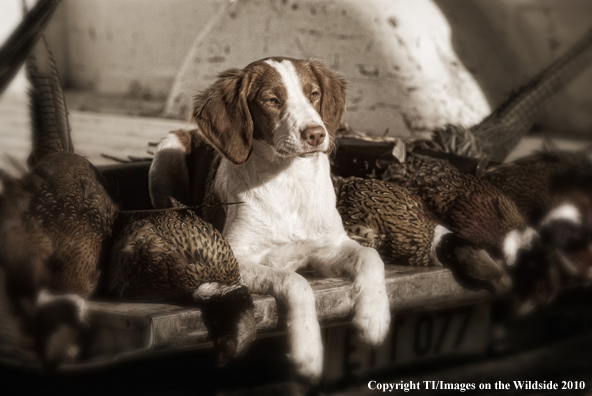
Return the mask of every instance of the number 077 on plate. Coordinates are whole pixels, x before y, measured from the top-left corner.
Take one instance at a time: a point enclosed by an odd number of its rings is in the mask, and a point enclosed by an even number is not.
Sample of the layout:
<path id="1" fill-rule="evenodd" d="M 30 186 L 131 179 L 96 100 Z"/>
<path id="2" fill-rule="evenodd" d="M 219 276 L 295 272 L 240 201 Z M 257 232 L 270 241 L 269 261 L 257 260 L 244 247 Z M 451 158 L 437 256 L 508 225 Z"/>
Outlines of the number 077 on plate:
<path id="1" fill-rule="evenodd" d="M 335 327 L 327 329 L 325 346 L 326 379 L 330 381 L 349 376 L 370 373 L 405 364 L 456 357 L 482 354 L 486 351 L 489 341 L 490 319 L 490 303 L 485 303 L 443 310 L 394 316 L 388 336 L 383 345 L 374 350 L 361 342 L 356 335 L 355 329 L 350 326 Z"/>

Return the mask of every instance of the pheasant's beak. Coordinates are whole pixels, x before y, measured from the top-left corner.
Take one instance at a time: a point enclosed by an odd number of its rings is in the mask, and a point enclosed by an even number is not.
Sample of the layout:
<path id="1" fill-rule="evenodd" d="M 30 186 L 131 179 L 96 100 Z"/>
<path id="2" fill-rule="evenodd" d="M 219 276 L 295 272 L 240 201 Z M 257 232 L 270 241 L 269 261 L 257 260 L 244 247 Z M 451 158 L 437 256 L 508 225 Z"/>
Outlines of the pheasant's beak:
<path id="1" fill-rule="evenodd" d="M 223 365 L 231 359 L 241 356 L 245 353 L 256 337 L 256 329 L 254 313 L 254 308 L 251 295 L 247 287 L 243 285 L 228 292 L 221 296 L 212 297 L 213 299 L 206 303 L 201 302 L 202 313 L 211 338 L 218 353 L 218 364 Z"/>
<path id="2" fill-rule="evenodd" d="M 59 367 L 63 362 L 75 360 L 80 351 L 79 345 L 82 339 L 88 335 L 90 327 L 84 318 L 85 301 L 79 296 L 74 294 L 55 294 L 44 290 L 39 293 L 36 305 L 35 322 L 34 347 L 44 367 L 49 370 Z"/>
<path id="3" fill-rule="evenodd" d="M 256 337 L 256 327 L 254 315 L 254 311 L 251 309 L 247 309 L 240 314 L 239 320 L 237 326 L 237 343 L 235 352 L 235 356 L 240 356 L 244 354 L 255 339 Z"/>
<path id="4" fill-rule="evenodd" d="M 555 249 L 555 256 L 560 267 L 567 275 L 576 278 L 582 278 L 588 280 L 592 280 L 592 245 L 590 245 L 569 255 L 559 249 Z"/>
<path id="5" fill-rule="evenodd" d="M 535 238 L 529 249 L 519 249 L 515 266 L 512 268 L 512 272 L 515 288 L 519 296 L 522 301 L 529 301 L 529 304 L 536 306 L 548 303 L 555 298 L 559 290 L 561 282 L 561 278 L 559 268 L 560 264 L 553 249 L 546 247 L 539 238 Z"/>
<path id="6" fill-rule="evenodd" d="M 581 251 L 577 252 L 578 268 L 579 275 L 583 278 L 589 281 L 592 280 L 592 244 L 586 247 L 586 249 L 582 249 Z"/>
<path id="7" fill-rule="evenodd" d="M 577 276 L 577 267 L 573 261 L 560 249 L 556 248 L 554 251 L 554 255 L 560 267 L 567 275 L 572 276 Z"/>
<path id="8" fill-rule="evenodd" d="M 240 313 L 240 316 L 236 325 L 235 334 L 233 335 L 226 335 L 217 339 L 215 343 L 219 352 L 218 361 L 218 366 L 222 366 L 232 359 L 243 355 L 248 349 L 256 337 L 256 330 L 253 310 L 251 308 Z"/>
<path id="9" fill-rule="evenodd" d="M 587 250 L 589 257 L 588 255 L 589 260 L 586 263 L 587 268 L 586 269 L 585 273 L 586 278 L 588 281 L 592 281 L 592 244 L 590 245 L 589 245 Z"/>
<path id="10" fill-rule="evenodd" d="M 216 342 L 219 351 L 218 362 L 218 366 L 220 367 L 226 364 L 230 359 L 234 357 L 236 350 L 236 344 L 231 335 L 227 335 L 217 339 Z"/>

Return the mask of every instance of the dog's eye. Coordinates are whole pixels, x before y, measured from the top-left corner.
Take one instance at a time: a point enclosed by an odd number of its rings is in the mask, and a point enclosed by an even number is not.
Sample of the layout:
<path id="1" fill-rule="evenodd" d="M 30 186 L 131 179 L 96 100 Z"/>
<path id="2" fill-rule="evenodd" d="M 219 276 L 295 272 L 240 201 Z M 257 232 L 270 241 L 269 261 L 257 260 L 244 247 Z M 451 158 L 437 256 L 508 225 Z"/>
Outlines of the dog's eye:
<path id="1" fill-rule="evenodd" d="M 280 105 L 280 101 L 276 98 L 271 98 L 267 99 L 267 102 L 275 106 L 279 106 Z"/>
<path id="2" fill-rule="evenodd" d="M 317 99 L 320 95 L 321 94 L 317 91 L 313 91 L 310 95 L 310 99 L 313 100 Z"/>

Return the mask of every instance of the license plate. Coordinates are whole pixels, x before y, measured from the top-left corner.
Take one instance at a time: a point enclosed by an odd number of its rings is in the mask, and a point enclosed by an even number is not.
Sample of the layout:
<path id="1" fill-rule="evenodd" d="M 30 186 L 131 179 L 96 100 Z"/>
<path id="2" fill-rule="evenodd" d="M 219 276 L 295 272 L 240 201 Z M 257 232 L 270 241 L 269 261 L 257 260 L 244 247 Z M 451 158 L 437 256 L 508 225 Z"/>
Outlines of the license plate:
<path id="1" fill-rule="evenodd" d="M 385 342 L 378 348 L 372 349 L 361 342 L 352 326 L 327 328 L 325 348 L 326 380 L 333 381 L 345 377 L 356 376 L 396 366 L 422 361 L 485 353 L 489 339 L 490 307 L 488 303 L 439 311 L 419 313 L 402 316 L 395 316 Z"/>

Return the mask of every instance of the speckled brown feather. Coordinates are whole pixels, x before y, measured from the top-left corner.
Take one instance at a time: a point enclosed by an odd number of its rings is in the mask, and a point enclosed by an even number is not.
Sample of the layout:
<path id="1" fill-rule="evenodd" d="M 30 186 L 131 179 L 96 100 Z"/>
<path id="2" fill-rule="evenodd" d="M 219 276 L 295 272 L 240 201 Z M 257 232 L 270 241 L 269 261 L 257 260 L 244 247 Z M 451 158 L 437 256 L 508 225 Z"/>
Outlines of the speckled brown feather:
<path id="1" fill-rule="evenodd" d="M 126 224 L 114 244 L 110 265 L 110 290 L 116 293 L 121 299 L 140 299 L 156 301 L 177 301 L 190 298 L 191 293 L 203 283 L 216 282 L 226 285 L 240 285 L 241 281 L 238 264 L 226 239 L 210 224 L 202 220 L 190 209 L 156 211 L 147 215 L 143 214 L 141 219 L 137 220 L 130 218 L 125 219 Z"/>
<path id="2" fill-rule="evenodd" d="M 545 102 L 576 77 L 589 67 L 592 62 L 592 29 L 590 29 L 563 54 L 503 103 L 493 112 L 478 124 L 472 127 L 471 130 L 482 149 L 483 153 L 495 161 L 502 162 L 519 141 L 530 129 L 544 107 Z"/>
<path id="3" fill-rule="evenodd" d="M 48 54 L 49 70 L 46 74 L 37 69 L 35 56 L 31 55 L 27 61 L 27 74 L 32 86 L 30 93 L 30 105 L 32 125 L 32 141 L 33 149 L 29 159 L 29 164 L 34 167 L 41 158 L 56 152 L 75 152 L 71 140 L 71 129 L 65 99 L 62 91 L 56 66 L 51 51 L 45 44 Z"/>
<path id="4" fill-rule="evenodd" d="M 94 291 L 99 273 L 98 263 L 103 242 L 111 234 L 112 218 L 115 209 L 112 200 L 97 179 L 97 172 L 87 160 L 74 154 L 57 153 L 46 157 L 27 175 L 6 193 L 1 212 L 2 225 L 0 233 L 5 242 L 0 250 L 5 265 L 29 283 L 28 288 L 47 287 L 55 292 L 75 293 L 86 299 Z"/>
<path id="5" fill-rule="evenodd" d="M 349 236 L 363 245 L 376 248 L 383 257 L 396 264 L 405 264 L 414 266 L 445 265 L 468 282 L 491 281 L 498 280 L 502 275 L 502 269 L 484 250 L 464 239 L 443 229 L 437 240 L 437 245 L 433 246 L 437 227 L 439 223 L 417 195 L 404 187 L 383 181 L 352 177 L 348 178 L 332 177 L 337 197 L 337 207 Z"/>
<path id="6" fill-rule="evenodd" d="M 376 180 L 350 177 L 346 179 L 334 177 L 334 183 L 337 195 L 337 207 L 349 235 L 363 245 L 376 248 L 382 255 L 391 259 L 394 263 L 418 266 L 430 266 L 430 250 L 434 235 L 434 230 L 437 224 L 432 214 L 425 210 L 422 202 L 417 196 L 404 187 Z"/>
<path id="7" fill-rule="evenodd" d="M 442 218 L 445 224 L 450 224 L 450 228 L 457 234 L 479 246 L 491 248 L 501 248 L 502 237 L 512 230 L 517 229 L 523 230 L 527 224 L 513 202 L 504 194 L 498 191 L 486 189 L 482 192 L 471 192 L 465 195 L 458 196 L 453 202 L 446 213 L 442 213 Z"/>
<path id="8" fill-rule="evenodd" d="M 482 179 L 494 185 L 501 190 L 515 202 L 519 210 L 531 224 L 537 224 L 547 212 L 567 199 L 566 195 L 553 188 L 556 178 L 572 170 L 576 171 L 576 167 L 542 155 L 534 155 L 511 163 L 505 164 L 483 175 Z"/>
<path id="9" fill-rule="evenodd" d="M 444 224 L 447 228 L 470 241 L 480 246 L 499 248 L 503 237 L 509 230 L 526 227 L 526 221 L 510 198 L 493 185 L 470 174 L 464 173 L 445 161 L 409 152 L 404 164 L 391 164 L 382 176 L 384 180 L 407 187 L 421 198 L 427 206 Z"/>

